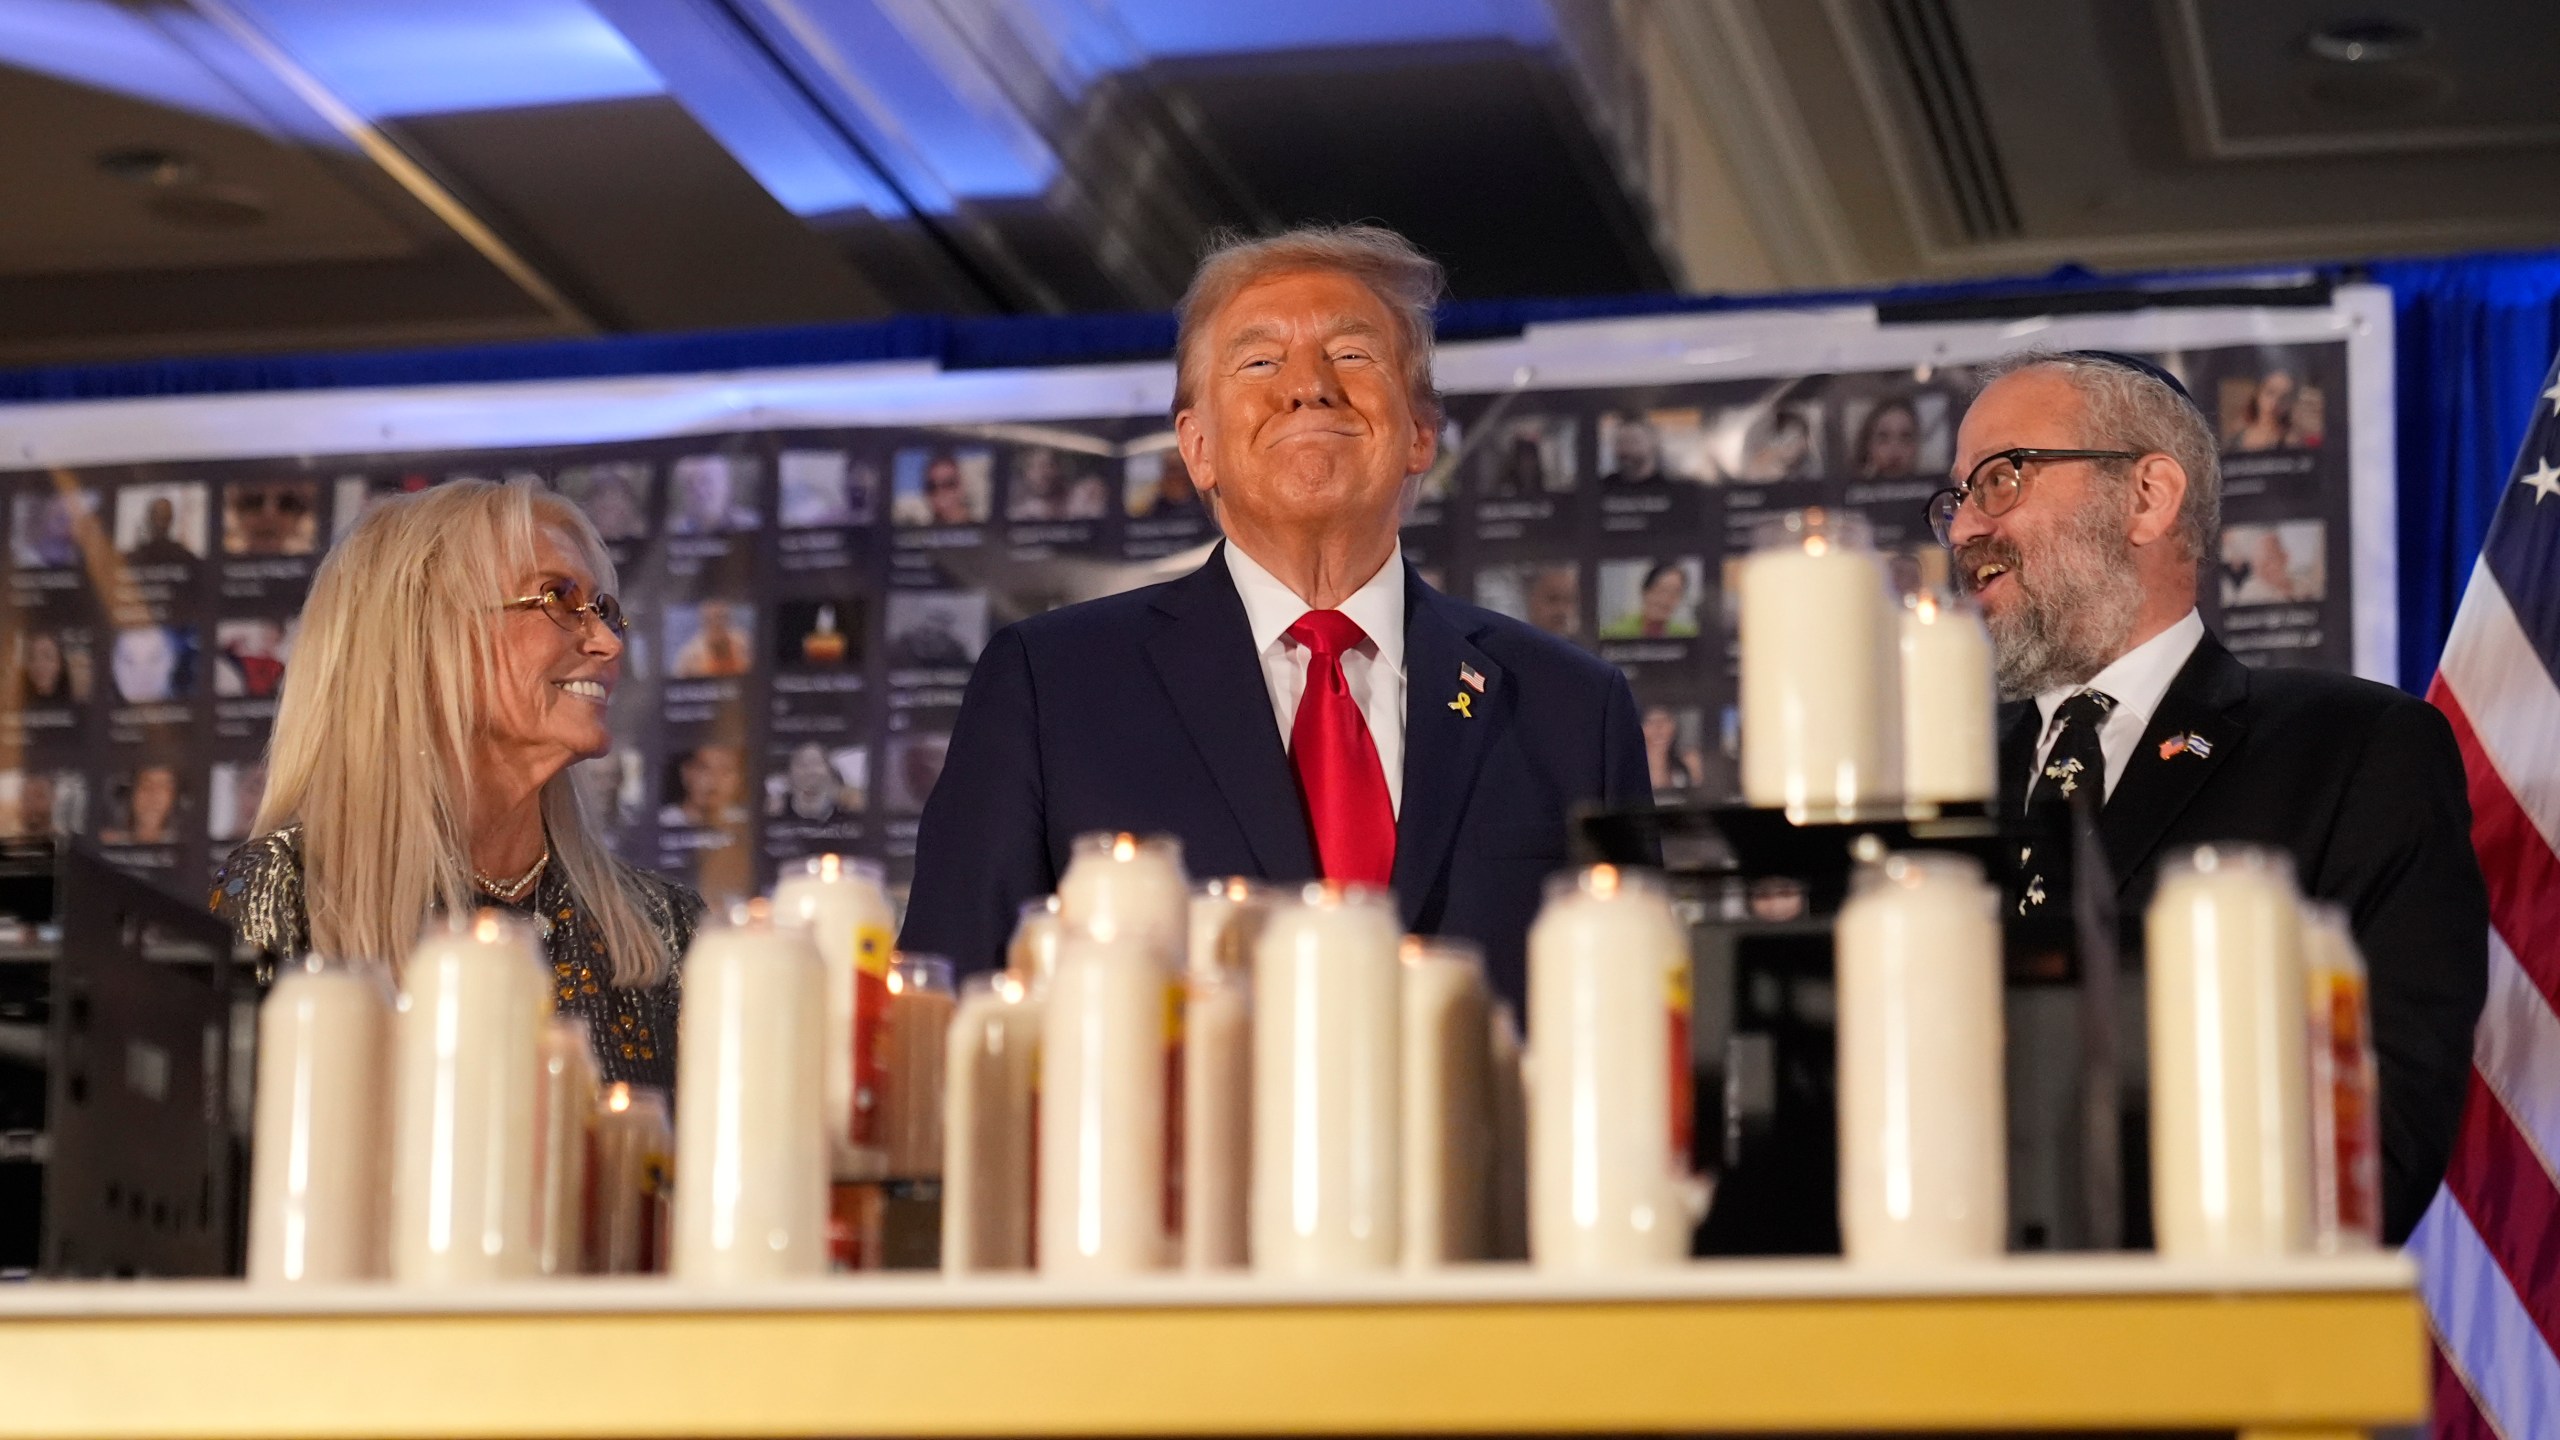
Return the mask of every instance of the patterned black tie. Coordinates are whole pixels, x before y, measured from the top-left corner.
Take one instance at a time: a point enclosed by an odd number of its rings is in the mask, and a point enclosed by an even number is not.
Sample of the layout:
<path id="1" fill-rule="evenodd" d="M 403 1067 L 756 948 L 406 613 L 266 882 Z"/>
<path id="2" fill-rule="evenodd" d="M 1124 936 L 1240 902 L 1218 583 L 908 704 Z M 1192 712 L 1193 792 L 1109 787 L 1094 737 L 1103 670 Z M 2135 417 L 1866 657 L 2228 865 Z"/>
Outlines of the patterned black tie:
<path id="1" fill-rule="evenodd" d="M 2117 701 L 2103 692 L 2085 689 L 2067 698 L 2055 712 L 2053 740 L 2035 777 L 2027 801 L 2029 810 L 2048 803 L 2085 804 L 2094 812 L 2105 800 L 2105 760 L 2099 736 Z M 2043 875 L 2038 871 L 2032 846 L 2021 850 L 2021 888 L 2016 906 L 2022 916 L 2045 905 L 2050 897 Z"/>

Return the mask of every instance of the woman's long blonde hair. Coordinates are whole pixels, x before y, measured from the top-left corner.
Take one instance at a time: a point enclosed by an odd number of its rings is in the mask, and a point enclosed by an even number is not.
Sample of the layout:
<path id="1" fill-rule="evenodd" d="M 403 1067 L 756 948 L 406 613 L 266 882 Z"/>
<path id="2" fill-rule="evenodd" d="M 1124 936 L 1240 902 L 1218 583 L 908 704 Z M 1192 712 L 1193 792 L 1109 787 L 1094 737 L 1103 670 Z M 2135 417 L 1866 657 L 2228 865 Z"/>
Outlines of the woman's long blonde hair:
<path id="1" fill-rule="evenodd" d="M 297 822 L 311 942 L 320 952 L 386 961 L 396 975 L 431 913 L 465 914 L 479 903 L 470 862 L 473 762 L 498 674 L 497 627 L 537 561 L 537 537 L 547 532 L 580 556 L 606 592 L 617 585 L 613 563 L 589 522 L 573 504 L 531 482 L 458 481 L 375 502 L 321 565 L 304 609 L 268 749 L 269 780 L 253 831 L 260 835 Z M 539 799 L 553 858 L 605 941 L 617 986 L 647 985 L 667 974 L 671 960 L 619 866 L 596 838 L 566 768 L 546 784 Z"/>

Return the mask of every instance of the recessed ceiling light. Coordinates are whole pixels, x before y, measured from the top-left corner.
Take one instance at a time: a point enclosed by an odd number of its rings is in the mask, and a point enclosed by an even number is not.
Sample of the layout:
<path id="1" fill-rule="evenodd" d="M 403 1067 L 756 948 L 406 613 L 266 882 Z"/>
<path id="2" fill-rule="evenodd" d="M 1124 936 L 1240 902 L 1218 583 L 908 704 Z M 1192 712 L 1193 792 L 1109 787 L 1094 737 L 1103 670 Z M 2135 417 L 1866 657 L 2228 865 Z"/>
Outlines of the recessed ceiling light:
<path id="1" fill-rule="evenodd" d="M 204 170 L 197 160 L 182 152 L 154 147 L 137 146 L 113 149 L 98 156 L 95 163 L 99 170 L 113 178 L 141 186 L 166 189 L 190 185 L 202 179 Z"/>
<path id="2" fill-rule="evenodd" d="M 2317 59 L 2348 65 L 2381 65 L 2409 59 L 2427 49 L 2434 41 L 2433 31 L 2424 25 L 2388 17 L 2361 17 L 2332 22 L 2314 29 L 2303 41 L 2306 52 Z"/>

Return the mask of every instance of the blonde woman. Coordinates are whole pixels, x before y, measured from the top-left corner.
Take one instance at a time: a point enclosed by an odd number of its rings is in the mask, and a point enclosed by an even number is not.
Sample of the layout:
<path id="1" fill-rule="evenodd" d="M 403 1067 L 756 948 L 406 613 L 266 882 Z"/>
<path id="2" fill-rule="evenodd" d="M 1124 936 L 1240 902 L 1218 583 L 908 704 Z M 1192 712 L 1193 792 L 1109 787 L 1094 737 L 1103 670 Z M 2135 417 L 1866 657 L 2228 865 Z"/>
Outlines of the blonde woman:
<path id="1" fill-rule="evenodd" d="M 610 748 L 606 714 L 623 647 L 612 565 L 593 529 L 573 504 L 528 483 L 457 482 L 375 503 L 317 571 L 268 750 L 269 782 L 249 839 L 217 875 L 212 906 L 248 940 L 286 954 L 307 950 L 400 963 L 429 918 L 491 904 L 524 911 L 543 933 L 559 1011 L 586 1020 L 607 1079 L 668 1086 L 673 1078 L 678 966 L 704 904 L 693 891 L 625 866 L 609 854 L 582 813 L 568 767 Z"/>

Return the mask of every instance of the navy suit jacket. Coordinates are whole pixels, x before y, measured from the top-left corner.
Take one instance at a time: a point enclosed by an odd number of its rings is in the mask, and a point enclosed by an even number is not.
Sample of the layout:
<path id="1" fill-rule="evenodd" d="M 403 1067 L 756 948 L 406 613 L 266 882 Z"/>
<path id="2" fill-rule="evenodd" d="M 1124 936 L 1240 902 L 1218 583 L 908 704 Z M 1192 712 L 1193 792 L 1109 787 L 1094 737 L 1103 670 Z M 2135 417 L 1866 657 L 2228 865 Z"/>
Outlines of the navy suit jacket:
<path id="1" fill-rule="evenodd" d="M 1221 548 L 1190 577 L 1030 617 L 997 633 L 978 661 L 952 735 L 945 768 L 923 812 L 902 948 L 950 956 L 964 971 L 999 965 L 1021 902 L 1053 891 L 1078 834 L 1106 829 L 1176 835 L 1194 877 L 1245 876 L 1300 883 L 1317 873 L 1310 831 L 1242 602 Z M 1567 642 L 1433 591 L 1406 566 L 1407 730 L 1393 885 L 1407 930 L 1467 937 L 1482 945 L 1497 992 L 1521 1002 L 1525 938 L 1548 875 L 1566 864 L 1569 816 L 1579 807 L 1649 805 L 1649 779 L 1632 692 L 1621 672 Z M 1483 677 L 1465 715 L 1448 707 L 1461 691 L 1462 665 Z"/>

